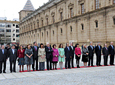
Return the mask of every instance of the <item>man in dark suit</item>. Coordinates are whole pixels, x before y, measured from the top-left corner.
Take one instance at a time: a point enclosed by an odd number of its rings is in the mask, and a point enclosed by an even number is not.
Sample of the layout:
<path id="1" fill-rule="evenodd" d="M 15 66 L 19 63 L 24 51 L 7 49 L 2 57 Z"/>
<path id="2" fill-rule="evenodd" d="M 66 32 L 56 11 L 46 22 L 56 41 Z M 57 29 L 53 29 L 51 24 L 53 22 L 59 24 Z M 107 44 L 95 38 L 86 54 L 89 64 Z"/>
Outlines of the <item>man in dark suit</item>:
<path id="1" fill-rule="evenodd" d="M 47 70 L 52 70 L 52 60 L 53 56 L 52 53 L 53 51 L 49 43 L 47 43 L 47 45 L 45 49 L 46 53 L 46 57 L 47 65 Z M 50 66 L 49 64 L 50 62 Z"/>
<path id="2" fill-rule="evenodd" d="M 90 44 L 88 47 L 89 53 L 89 57 L 88 66 L 90 66 L 90 62 L 91 62 L 91 66 L 93 66 L 93 62 L 94 50 L 93 43 L 91 41 Z"/>
<path id="3" fill-rule="evenodd" d="M 5 45 L 2 45 L 0 51 L 0 73 L 2 73 L 2 64 L 4 64 L 4 68 L 3 73 L 7 73 L 5 72 L 6 68 L 6 63 L 8 56 L 7 55 L 7 51 L 4 46 Z"/>
<path id="4" fill-rule="evenodd" d="M 70 56 L 70 50 L 69 43 L 67 43 L 65 49 L 64 48 L 65 52 L 65 67 L 67 70 L 67 65 L 68 63 L 68 68 L 70 68 L 70 58 L 71 54 Z"/>
<path id="5" fill-rule="evenodd" d="M 114 65 L 114 50 L 115 52 L 113 42 L 110 43 L 112 44 L 108 47 L 110 58 L 110 65 Z"/>
<path id="6" fill-rule="evenodd" d="M 16 72 L 16 64 L 17 54 L 17 50 L 16 50 L 14 45 L 12 45 L 12 48 L 8 51 L 8 55 L 10 63 L 10 70 L 11 74 L 13 72 L 11 71 Z M 14 64 L 13 71 L 12 68 L 12 64 Z"/>
<path id="7" fill-rule="evenodd" d="M 102 47 L 99 42 L 98 44 L 95 48 L 96 56 L 97 56 L 96 60 L 96 64 L 97 66 L 101 66 L 101 53 Z"/>
<path id="8" fill-rule="evenodd" d="M 39 47 L 38 47 L 36 42 L 32 43 L 35 45 L 32 47 L 33 51 L 33 63 L 32 67 L 33 71 L 35 70 L 34 65 L 35 67 L 35 60 L 36 62 L 36 70 L 38 70 L 38 51 Z"/>
<path id="9" fill-rule="evenodd" d="M 72 42 L 70 44 L 70 60 L 72 68 L 74 68 L 74 53 L 75 49 Z"/>
<path id="10" fill-rule="evenodd" d="M 105 48 L 104 46 L 102 50 L 104 59 L 104 65 L 107 66 L 108 57 L 109 53 L 107 46 L 107 44 L 105 44 Z"/>

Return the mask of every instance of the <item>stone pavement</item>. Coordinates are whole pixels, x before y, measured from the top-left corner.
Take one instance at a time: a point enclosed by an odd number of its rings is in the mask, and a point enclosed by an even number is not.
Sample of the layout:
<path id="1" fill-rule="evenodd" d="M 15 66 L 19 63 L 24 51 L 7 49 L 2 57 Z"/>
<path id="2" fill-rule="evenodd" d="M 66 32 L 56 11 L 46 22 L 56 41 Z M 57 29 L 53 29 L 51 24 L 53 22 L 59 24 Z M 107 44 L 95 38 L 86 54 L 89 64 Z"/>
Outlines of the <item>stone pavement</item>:
<path id="1" fill-rule="evenodd" d="M 69 69 L 59 70 L 43 71 L 27 72 L 20 73 L 19 74 L 18 69 L 17 67 L 17 72 L 15 73 L 9 73 L 9 63 L 7 60 L 7 73 L 5 74 L 0 74 L 0 85 L 15 85 L 13 84 L 20 85 L 27 85 L 25 84 L 30 85 L 94 85 L 92 84 L 97 85 L 115 85 L 115 66 L 111 66 L 97 67 L 80 68 Z M 84 63 L 80 62 L 80 66 L 83 66 L 83 64 Z M 94 55 L 94 57 L 94 64 L 95 66 L 95 62 L 96 60 Z M 26 65 L 25 68 L 26 70 Z M 103 59 L 103 57 L 101 58 Z M 103 60 L 102 61 L 103 64 Z M 58 66 L 59 68 L 59 65 Z"/>

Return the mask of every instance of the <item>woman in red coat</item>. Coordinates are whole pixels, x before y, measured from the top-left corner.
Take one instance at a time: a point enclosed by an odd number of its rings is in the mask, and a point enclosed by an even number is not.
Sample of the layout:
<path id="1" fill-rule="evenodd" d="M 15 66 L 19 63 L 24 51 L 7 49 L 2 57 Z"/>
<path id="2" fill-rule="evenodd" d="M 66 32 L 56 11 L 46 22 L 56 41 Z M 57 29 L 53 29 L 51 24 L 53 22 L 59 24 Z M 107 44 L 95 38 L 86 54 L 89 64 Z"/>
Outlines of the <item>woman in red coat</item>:
<path id="1" fill-rule="evenodd" d="M 19 72 L 21 72 L 21 68 L 22 66 L 22 71 L 24 71 L 24 57 L 25 49 L 24 51 L 23 46 L 20 46 L 20 49 L 18 51 L 18 55 L 19 61 L 18 66 L 19 64 Z"/>
<path id="2" fill-rule="evenodd" d="M 81 50 L 79 46 L 79 44 L 76 44 L 75 48 L 76 47 L 75 49 L 76 59 L 77 68 L 81 68 L 79 66 L 79 62 L 81 54 Z"/>

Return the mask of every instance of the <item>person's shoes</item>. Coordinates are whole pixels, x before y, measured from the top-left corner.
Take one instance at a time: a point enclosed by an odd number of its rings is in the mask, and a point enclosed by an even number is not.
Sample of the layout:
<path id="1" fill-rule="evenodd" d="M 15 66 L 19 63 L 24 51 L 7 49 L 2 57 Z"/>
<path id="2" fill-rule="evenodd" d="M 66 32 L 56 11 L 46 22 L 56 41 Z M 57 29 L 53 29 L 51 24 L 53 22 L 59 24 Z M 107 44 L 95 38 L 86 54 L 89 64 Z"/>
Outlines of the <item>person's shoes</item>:
<path id="1" fill-rule="evenodd" d="M 16 74 L 16 71 L 12 71 L 15 72 Z"/>
<path id="2" fill-rule="evenodd" d="M 98 65 L 101 66 L 103 65 Z"/>
<path id="3" fill-rule="evenodd" d="M 90 67 L 90 65 L 87 66 Z"/>
<path id="4" fill-rule="evenodd" d="M 56 68 L 55 68 L 56 70 L 58 69 Z"/>
<path id="5" fill-rule="evenodd" d="M 6 73 L 4 70 L 3 73 Z"/>
<path id="6" fill-rule="evenodd" d="M 12 71 L 9 72 L 12 73 Z"/>
<path id="7" fill-rule="evenodd" d="M 77 68 L 80 68 L 78 64 Z"/>
<path id="8" fill-rule="evenodd" d="M 67 68 L 68 67 L 64 68 L 67 69 Z"/>
<path id="9" fill-rule="evenodd" d="M 2 72 L 1 70 L 0 75 Z"/>
<path id="10" fill-rule="evenodd" d="M 93 67 L 94 67 L 94 65 L 90 65 Z"/>
<path id="11" fill-rule="evenodd" d="M 75 66 L 71 67 L 74 68 L 74 67 Z"/>

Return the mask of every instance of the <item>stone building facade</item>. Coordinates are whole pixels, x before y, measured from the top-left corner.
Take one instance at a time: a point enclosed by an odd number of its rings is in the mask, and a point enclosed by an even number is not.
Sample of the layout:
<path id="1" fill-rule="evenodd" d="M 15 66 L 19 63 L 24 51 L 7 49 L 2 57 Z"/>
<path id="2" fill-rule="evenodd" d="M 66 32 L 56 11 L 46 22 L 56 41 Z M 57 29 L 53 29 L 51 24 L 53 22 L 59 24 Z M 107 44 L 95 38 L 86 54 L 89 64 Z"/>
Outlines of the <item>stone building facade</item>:
<path id="1" fill-rule="evenodd" d="M 88 43 L 91 41 L 95 42 L 93 43 L 101 42 L 102 44 L 111 42 L 111 41 L 115 42 L 115 0 L 51 0 L 45 4 L 37 9 L 38 10 L 34 10 L 31 5 L 33 4 L 29 3 L 30 7 L 22 10 L 19 12 L 20 18 L 20 44 L 31 44 L 35 41 L 38 43 L 44 43 L 48 42 L 52 44 L 56 44 L 58 45 L 61 43 L 66 44 L 64 43 L 70 42 L 83 44 L 84 43 Z M 31 2 L 32 1 L 28 0 L 27 2 Z M 28 9 L 31 8 L 31 10 Z"/>

